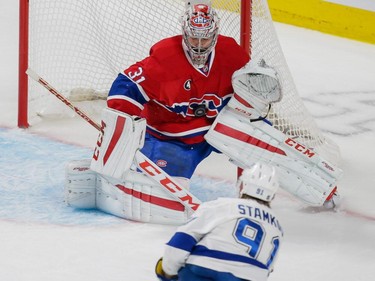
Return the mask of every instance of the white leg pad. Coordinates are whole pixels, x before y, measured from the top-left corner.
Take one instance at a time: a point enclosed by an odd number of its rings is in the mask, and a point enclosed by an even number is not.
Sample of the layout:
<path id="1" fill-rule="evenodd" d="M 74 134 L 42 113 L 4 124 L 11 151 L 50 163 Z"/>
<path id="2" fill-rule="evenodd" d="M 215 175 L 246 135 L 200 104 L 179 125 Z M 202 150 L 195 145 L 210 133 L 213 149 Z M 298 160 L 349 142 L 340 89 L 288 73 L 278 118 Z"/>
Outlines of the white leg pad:
<path id="1" fill-rule="evenodd" d="M 165 224 L 172 224 L 177 225 L 185 223 L 191 215 L 182 204 L 177 201 L 162 188 L 151 179 L 141 173 L 133 171 L 129 171 L 124 181 L 98 175 L 98 183 L 96 196 L 97 208 L 103 211 L 117 216 L 123 218 L 136 221 Z"/>
<path id="2" fill-rule="evenodd" d="M 90 160 L 76 160 L 69 163 L 66 168 L 65 187 L 65 201 L 67 205 L 75 208 L 86 209 L 91 209 L 96 208 L 96 183 L 97 175 L 94 171 L 90 170 Z"/>
<path id="3" fill-rule="evenodd" d="M 321 206 L 325 201 L 337 184 L 337 180 L 342 176 L 342 170 L 328 162 L 313 151 L 291 139 L 281 132 L 264 122 L 257 122 L 251 123 L 246 115 L 239 113 L 231 108 L 226 107 L 221 111 L 205 137 L 210 144 L 231 158 L 234 163 L 240 167 L 245 168 L 251 167 L 254 163 L 259 162 L 275 166 L 278 171 L 281 187 L 296 196 L 304 202 L 312 206 Z"/>
<path id="4" fill-rule="evenodd" d="M 143 222 L 179 225 L 185 223 L 192 213 L 188 210 L 162 187 L 144 174 L 130 170 L 128 172 L 123 179 L 117 179 L 99 174 L 89 169 L 90 165 L 90 159 L 70 162 L 66 169 L 65 194 L 65 200 L 67 205 L 75 208 L 84 209 L 96 208 L 104 212 L 126 219 Z"/>

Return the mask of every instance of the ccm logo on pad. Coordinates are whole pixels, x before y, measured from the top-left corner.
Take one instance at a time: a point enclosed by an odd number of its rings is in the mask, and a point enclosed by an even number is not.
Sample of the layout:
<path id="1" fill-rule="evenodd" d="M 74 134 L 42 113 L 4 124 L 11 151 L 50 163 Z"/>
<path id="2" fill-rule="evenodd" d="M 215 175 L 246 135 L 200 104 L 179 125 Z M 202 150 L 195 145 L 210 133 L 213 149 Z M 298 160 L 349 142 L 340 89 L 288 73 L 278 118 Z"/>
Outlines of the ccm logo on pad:
<path id="1" fill-rule="evenodd" d="M 290 138 L 289 138 L 285 140 L 285 142 L 287 145 L 292 147 L 303 154 L 310 158 L 314 156 L 315 154 L 314 152 Z"/>

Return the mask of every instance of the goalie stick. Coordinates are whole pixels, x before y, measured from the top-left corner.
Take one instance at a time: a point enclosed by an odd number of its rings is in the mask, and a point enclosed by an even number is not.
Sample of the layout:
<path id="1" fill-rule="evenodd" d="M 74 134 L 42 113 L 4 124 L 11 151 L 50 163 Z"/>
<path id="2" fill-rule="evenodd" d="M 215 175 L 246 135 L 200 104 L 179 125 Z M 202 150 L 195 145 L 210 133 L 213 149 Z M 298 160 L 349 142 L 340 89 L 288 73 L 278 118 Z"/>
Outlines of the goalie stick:
<path id="1" fill-rule="evenodd" d="M 98 130 L 100 130 L 100 126 L 94 121 L 85 113 L 75 106 L 66 98 L 54 88 L 46 81 L 37 74 L 37 73 L 30 69 L 27 69 L 26 74 L 35 81 L 42 85 L 44 87 L 51 93 L 66 105 L 74 111 L 81 117 Z"/>
<path id="2" fill-rule="evenodd" d="M 182 186 L 163 170 L 161 169 L 147 157 L 141 152 L 138 149 L 135 155 L 135 162 L 137 166 L 141 171 L 154 180 L 160 185 L 183 205 L 193 211 L 196 211 L 201 203 L 202 202 L 187 190 L 182 187 Z M 45 88 L 52 94 L 74 111 L 82 118 L 98 130 L 100 131 L 101 128 L 99 124 L 97 123 L 85 113 L 78 108 L 74 105 L 64 96 L 60 92 L 50 85 L 47 81 L 42 78 L 35 72 L 29 68 L 26 72 L 27 75 L 35 81 L 42 85 Z"/>

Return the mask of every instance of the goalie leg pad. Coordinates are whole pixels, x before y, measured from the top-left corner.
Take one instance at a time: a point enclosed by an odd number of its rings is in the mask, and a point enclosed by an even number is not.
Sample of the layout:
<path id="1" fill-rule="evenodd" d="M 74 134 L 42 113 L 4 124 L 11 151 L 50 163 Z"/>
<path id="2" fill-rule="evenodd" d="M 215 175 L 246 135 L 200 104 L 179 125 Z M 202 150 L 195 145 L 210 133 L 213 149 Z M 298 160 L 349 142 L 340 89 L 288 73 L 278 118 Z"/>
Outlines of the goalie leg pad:
<path id="1" fill-rule="evenodd" d="M 182 204 L 175 199 L 166 191 L 152 180 L 145 175 L 141 173 L 130 170 L 122 181 L 100 175 L 98 175 L 98 184 L 96 196 L 97 208 L 107 213 L 123 218 L 136 221 L 163 224 L 168 224 L 179 225 L 185 223 L 191 215 L 191 212 L 187 210 Z"/>
<path id="2" fill-rule="evenodd" d="M 306 203 L 313 206 L 321 206 L 334 188 L 337 180 L 341 176 L 342 171 L 319 157 L 316 153 L 303 151 L 304 146 L 296 143 L 290 146 L 291 140 L 281 132 L 264 122 L 256 122 L 250 123 L 249 119 L 242 114 L 239 114 L 231 108 L 226 107 L 221 112 L 205 137 L 210 144 L 228 156 L 238 166 L 244 168 L 249 168 L 258 161 L 267 164 L 276 166 L 280 179 L 281 187 L 293 194 Z"/>
<path id="3" fill-rule="evenodd" d="M 65 203 L 69 206 L 76 208 L 83 209 L 91 209 L 96 208 L 96 183 L 97 175 L 94 171 L 90 170 L 90 159 L 86 160 L 77 160 L 69 162 L 66 167 L 65 174 L 65 182 L 64 191 Z"/>
<path id="4" fill-rule="evenodd" d="M 102 114 L 101 129 L 91 163 L 91 169 L 96 172 L 110 177 L 121 179 L 129 168 L 132 166 L 135 154 L 137 150 L 143 147 L 145 134 L 146 124 L 145 119 L 136 118 L 115 110 L 108 108 L 104 108 Z"/>
<path id="5" fill-rule="evenodd" d="M 71 161 L 66 168 L 65 193 L 65 201 L 68 206 L 80 209 L 98 209 L 109 214 L 126 219 L 143 222 L 179 225 L 185 223 L 192 214 L 186 208 L 170 194 L 153 180 L 141 173 L 129 170 L 124 180 L 115 179 L 98 174 L 90 169 L 90 159 Z M 188 180 L 184 178 L 175 178 L 180 184 L 188 189 Z"/>

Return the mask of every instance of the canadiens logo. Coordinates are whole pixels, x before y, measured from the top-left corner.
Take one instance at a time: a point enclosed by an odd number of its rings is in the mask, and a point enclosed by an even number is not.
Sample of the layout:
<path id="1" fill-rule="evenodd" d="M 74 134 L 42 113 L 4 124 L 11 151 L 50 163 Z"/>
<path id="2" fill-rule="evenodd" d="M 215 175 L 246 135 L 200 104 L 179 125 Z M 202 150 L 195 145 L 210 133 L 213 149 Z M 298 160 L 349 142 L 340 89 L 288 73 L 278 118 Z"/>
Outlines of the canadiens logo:
<path id="1" fill-rule="evenodd" d="M 166 109 L 177 114 L 180 114 L 185 117 L 190 116 L 200 117 L 205 115 L 208 118 L 213 118 L 217 116 L 219 112 L 228 102 L 231 96 L 232 95 L 228 95 L 222 98 L 212 93 L 208 93 L 201 96 L 203 97 L 197 98 L 192 97 L 188 100 L 180 103 L 175 103 L 169 106 L 165 106 Z"/>
<path id="2" fill-rule="evenodd" d="M 191 84 L 192 80 L 191 79 L 187 79 L 189 80 L 185 81 L 184 85 L 184 89 L 188 91 L 191 90 Z"/>
<path id="3" fill-rule="evenodd" d="M 167 161 L 165 160 L 157 160 L 156 163 L 157 166 L 162 167 L 166 167 L 167 165 Z"/>
<path id="4" fill-rule="evenodd" d="M 200 27 L 202 27 L 207 26 L 207 25 L 209 21 L 205 18 L 201 16 L 196 16 L 198 17 L 193 17 L 192 20 L 194 22 L 195 26 Z"/>

